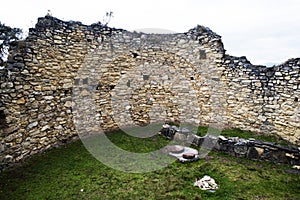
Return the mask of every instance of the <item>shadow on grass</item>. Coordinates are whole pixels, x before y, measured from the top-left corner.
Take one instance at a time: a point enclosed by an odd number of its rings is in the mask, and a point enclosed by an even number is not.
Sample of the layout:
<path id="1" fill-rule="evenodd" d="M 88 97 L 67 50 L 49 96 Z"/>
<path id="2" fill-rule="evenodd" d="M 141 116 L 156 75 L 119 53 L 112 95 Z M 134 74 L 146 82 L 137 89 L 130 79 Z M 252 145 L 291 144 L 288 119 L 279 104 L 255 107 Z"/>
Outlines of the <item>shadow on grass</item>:
<path id="1" fill-rule="evenodd" d="M 6 171 L 0 174 L 0 199 L 77 199 L 219 199 L 300 199 L 300 179 L 299 174 L 288 174 L 283 171 L 289 166 L 283 165 L 276 165 L 269 163 L 257 162 L 239 158 L 234 158 L 220 153 L 212 152 L 206 157 L 197 162 L 183 164 L 178 162 L 174 162 L 166 167 L 156 171 L 145 173 L 135 174 L 118 171 L 108 167 L 97 160 L 87 151 L 81 141 L 78 141 L 59 148 L 50 150 L 42 154 L 35 156 L 28 160 L 20 167 Z M 168 141 L 160 136 L 156 135 L 150 138 L 141 139 L 129 136 L 119 131 L 108 134 L 107 135 L 110 140 L 121 148 L 129 151 L 138 152 L 149 152 L 164 146 Z M 220 189 L 213 193 L 201 190 L 193 185 L 195 178 L 201 178 L 205 175 L 209 175 L 215 179 Z"/>

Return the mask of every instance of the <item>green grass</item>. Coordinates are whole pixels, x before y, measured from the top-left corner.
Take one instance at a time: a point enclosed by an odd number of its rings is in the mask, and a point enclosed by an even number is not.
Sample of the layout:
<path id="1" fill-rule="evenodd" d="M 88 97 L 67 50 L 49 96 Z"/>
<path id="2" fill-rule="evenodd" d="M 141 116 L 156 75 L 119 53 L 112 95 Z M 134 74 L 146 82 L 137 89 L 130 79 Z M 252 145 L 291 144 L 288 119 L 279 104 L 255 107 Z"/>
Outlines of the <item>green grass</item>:
<path id="1" fill-rule="evenodd" d="M 121 172 L 108 167 L 97 160 L 86 150 L 81 141 L 77 141 L 59 148 L 50 150 L 42 154 L 35 156 L 28 160 L 20 167 L 10 170 L 5 171 L 0 174 L 0 200 L 13 199 L 19 200 L 24 199 L 117 199 L 212 199 L 220 200 L 241 199 L 288 199 L 295 200 L 300 199 L 300 174 L 287 174 L 283 171 L 291 166 L 254 161 L 238 158 L 231 157 L 220 153 L 212 152 L 205 158 L 193 163 L 184 163 L 174 162 L 167 167 L 156 171 L 137 174 Z M 108 135 L 109 139 L 118 146 L 124 149 L 135 152 L 149 152 L 162 147 L 169 142 L 160 136 L 155 136 L 146 139 L 142 139 L 128 136 L 120 132 L 115 132 Z M 205 175 L 209 175 L 214 178 L 219 186 L 219 189 L 214 193 L 201 190 L 193 185 L 195 178 L 200 178 Z"/>

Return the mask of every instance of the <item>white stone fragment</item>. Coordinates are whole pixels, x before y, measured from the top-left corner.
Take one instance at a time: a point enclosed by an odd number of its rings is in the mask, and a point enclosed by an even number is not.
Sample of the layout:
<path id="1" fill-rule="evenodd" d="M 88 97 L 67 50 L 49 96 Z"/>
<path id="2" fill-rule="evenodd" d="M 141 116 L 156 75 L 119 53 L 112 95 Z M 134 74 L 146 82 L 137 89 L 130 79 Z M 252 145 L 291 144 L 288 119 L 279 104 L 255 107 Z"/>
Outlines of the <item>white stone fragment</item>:
<path id="1" fill-rule="evenodd" d="M 207 175 L 204 176 L 204 177 L 199 180 L 196 179 L 194 183 L 195 188 L 196 187 L 198 187 L 202 190 L 210 190 L 214 191 L 214 190 L 218 189 L 218 185 L 216 183 L 214 179 Z"/>
<path id="2" fill-rule="evenodd" d="M 164 123 L 163 128 L 169 128 L 171 126 L 167 124 L 165 124 Z"/>
<path id="3" fill-rule="evenodd" d="M 291 168 L 295 169 L 300 170 L 300 166 L 299 165 L 295 165 Z"/>

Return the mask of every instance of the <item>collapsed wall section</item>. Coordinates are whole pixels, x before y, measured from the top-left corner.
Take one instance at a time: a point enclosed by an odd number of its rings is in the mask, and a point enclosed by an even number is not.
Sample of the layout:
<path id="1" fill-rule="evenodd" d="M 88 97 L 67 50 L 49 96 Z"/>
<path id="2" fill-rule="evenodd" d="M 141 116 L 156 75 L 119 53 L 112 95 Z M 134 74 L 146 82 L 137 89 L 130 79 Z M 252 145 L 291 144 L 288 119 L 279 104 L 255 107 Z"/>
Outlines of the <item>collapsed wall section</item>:
<path id="1" fill-rule="evenodd" d="M 280 65 L 271 67 L 259 66 L 254 66 L 244 57 L 239 58 L 230 56 L 224 57 L 224 65 L 226 69 L 224 72 L 228 95 L 227 104 L 227 115 L 230 126 L 271 135 L 276 135 L 295 144 L 299 144 L 300 132 L 300 109 L 299 105 L 300 89 L 300 59 L 291 59 Z"/>

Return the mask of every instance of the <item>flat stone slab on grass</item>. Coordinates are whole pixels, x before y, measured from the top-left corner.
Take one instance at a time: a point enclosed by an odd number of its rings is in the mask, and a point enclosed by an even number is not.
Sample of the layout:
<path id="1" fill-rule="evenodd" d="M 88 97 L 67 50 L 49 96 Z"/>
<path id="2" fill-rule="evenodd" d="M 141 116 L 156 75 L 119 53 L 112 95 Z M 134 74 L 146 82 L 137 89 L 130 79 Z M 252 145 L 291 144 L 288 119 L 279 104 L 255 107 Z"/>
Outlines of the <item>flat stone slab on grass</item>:
<path id="1" fill-rule="evenodd" d="M 174 152 L 170 151 L 169 154 L 170 155 L 175 157 L 181 162 L 190 162 L 199 160 L 199 155 L 198 150 L 188 147 L 184 147 L 179 145 L 173 145 L 176 146 L 183 147 L 183 151 L 179 152 Z M 188 154 L 189 155 L 193 154 L 195 155 L 194 157 L 190 159 L 184 158 L 186 156 L 183 156 Z"/>

